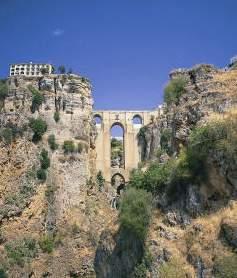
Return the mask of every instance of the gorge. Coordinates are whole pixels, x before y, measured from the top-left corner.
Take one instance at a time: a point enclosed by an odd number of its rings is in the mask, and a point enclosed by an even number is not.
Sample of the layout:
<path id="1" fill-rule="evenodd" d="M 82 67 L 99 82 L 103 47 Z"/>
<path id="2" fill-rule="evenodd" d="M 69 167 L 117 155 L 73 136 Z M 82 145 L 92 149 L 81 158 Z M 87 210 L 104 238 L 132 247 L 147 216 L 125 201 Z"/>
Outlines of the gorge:
<path id="1" fill-rule="evenodd" d="M 93 109 L 92 87 L 88 79 L 75 74 L 45 74 L 41 77 L 13 76 L 0 83 L 0 270 L 0 277 L 97 277 L 102 278 L 143 277 L 236 277 L 237 217 L 237 72 L 236 67 L 221 69 L 206 64 L 172 71 L 164 96 L 165 104 L 153 111 L 98 111 Z M 110 130 L 115 124 L 120 125 L 124 130 L 123 163 L 111 167 L 111 139 Z M 116 174 L 122 177 L 124 186 L 122 192 L 111 181 Z M 133 124 L 133 117 L 141 118 L 140 124 Z M 99 117 L 101 122 L 95 123 L 95 117 Z M 111 204 L 116 197 L 116 205 Z"/>

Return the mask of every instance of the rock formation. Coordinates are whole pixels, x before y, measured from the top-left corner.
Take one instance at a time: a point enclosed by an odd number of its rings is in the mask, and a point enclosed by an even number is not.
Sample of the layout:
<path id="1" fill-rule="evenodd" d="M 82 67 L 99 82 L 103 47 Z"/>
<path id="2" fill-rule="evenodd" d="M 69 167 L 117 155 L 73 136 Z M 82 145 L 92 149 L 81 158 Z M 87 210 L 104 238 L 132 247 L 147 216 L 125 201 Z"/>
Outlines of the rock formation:
<path id="1" fill-rule="evenodd" d="M 142 258 L 142 247 L 130 235 L 125 242 L 118 223 L 118 211 L 111 207 L 103 189 L 96 184 L 96 170 L 95 166 L 96 152 L 95 146 L 96 130 L 92 120 L 92 111 L 93 101 L 90 82 L 85 78 L 72 74 L 63 75 L 51 74 L 39 78 L 19 76 L 8 78 L 8 93 L 0 112 L 0 265 L 11 278 L 24 277 L 141 277 L 145 276 L 133 276 L 135 267 L 142 273 L 145 267 L 147 277 L 160 277 L 160 269 L 168 266 L 171 270 L 177 265 L 184 270 L 186 276 L 181 273 L 176 277 L 213 277 L 217 253 L 230 255 L 236 247 L 236 233 L 237 205 L 236 201 L 237 171 L 236 161 L 230 161 L 221 152 L 213 152 L 208 165 L 209 180 L 200 184 L 193 182 L 184 190 L 176 187 L 179 198 L 170 201 L 167 192 L 155 196 L 152 219 L 145 244 L 147 258 Z M 181 77 L 187 81 L 184 92 L 176 103 L 163 107 L 164 113 L 139 130 L 139 138 L 145 170 L 151 162 L 164 163 L 172 157 L 177 157 L 183 146 L 188 146 L 189 136 L 194 128 L 206 122 L 214 115 L 224 116 L 232 109 L 236 109 L 237 101 L 237 70 L 221 70 L 209 65 L 200 65 L 190 69 L 182 69 L 171 72 L 170 76 L 171 80 Z M 40 140 L 35 140 L 35 133 L 31 123 L 39 119 L 47 125 L 47 129 L 40 126 Z M 166 153 L 160 153 L 160 148 L 166 148 Z M 152 257 L 152 262 L 148 263 L 148 256 Z M 46 175 L 44 180 L 41 175 Z"/>

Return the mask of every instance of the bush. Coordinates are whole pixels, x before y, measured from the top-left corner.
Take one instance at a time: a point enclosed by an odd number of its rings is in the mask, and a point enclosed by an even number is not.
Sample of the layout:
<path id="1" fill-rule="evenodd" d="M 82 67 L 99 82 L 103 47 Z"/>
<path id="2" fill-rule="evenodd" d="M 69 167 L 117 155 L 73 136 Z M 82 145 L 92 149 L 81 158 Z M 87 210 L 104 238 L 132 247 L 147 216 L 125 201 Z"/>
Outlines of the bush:
<path id="1" fill-rule="evenodd" d="M 50 166 L 50 160 L 48 156 L 48 152 L 44 149 L 43 150 L 42 148 L 40 161 L 41 165 L 41 169 L 44 169 L 45 170 L 49 168 Z"/>
<path id="2" fill-rule="evenodd" d="M 50 147 L 51 150 L 53 151 L 57 149 L 58 149 L 58 144 L 57 144 L 55 139 L 55 135 L 52 134 L 48 136 L 48 143 Z"/>
<path id="3" fill-rule="evenodd" d="M 32 130 L 34 132 L 33 139 L 32 137 L 33 142 L 37 142 L 40 141 L 43 135 L 47 130 L 47 125 L 45 121 L 40 118 L 36 119 L 31 118 L 29 121 L 29 126 Z"/>
<path id="4" fill-rule="evenodd" d="M 7 81 L 5 80 L 0 80 L 0 101 L 6 100 L 5 99 L 7 96 L 8 92 L 8 88 Z"/>
<path id="5" fill-rule="evenodd" d="M 105 180 L 103 176 L 101 171 L 100 170 L 97 174 L 96 178 L 97 184 L 99 188 L 100 192 L 104 186 Z"/>
<path id="6" fill-rule="evenodd" d="M 150 253 L 146 251 L 144 255 L 141 263 L 136 266 L 132 275 L 132 278 L 143 278 L 147 277 L 146 275 L 148 270 L 149 270 L 152 264 L 153 259 L 151 254 Z"/>
<path id="7" fill-rule="evenodd" d="M 38 111 L 40 106 L 42 105 L 44 98 L 42 94 L 36 89 L 32 86 L 30 86 L 27 88 L 31 91 L 32 95 L 32 101 L 31 110 L 33 114 L 36 110 Z"/>
<path id="8" fill-rule="evenodd" d="M 44 253 L 52 253 L 55 246 L 54 236 L 52 235 L 47 235 L 49 234 L 45 235 L 39 240 L 39 245 L 41 249 Z"/>
<path id="9" fill-rule="evenodd" d="M 72 153 L 75 151 L 75 146 L 73 141 L 71 140 L 66 140 L 68 141 L 64 141 L 63 147 L 64 151 L 65 154 Z"/>
<path id="10" fill-rule="evenodd" d="M 232 254 L 234 255 L 224 256 L 219 258 L 215 261 L 214 268 L 214 273 L 216 278 L 235 278 L 237 273 L 237 256 L 236 254 Z"/>
<path id="11" fill-rule="evenodd" d="M 59 122 L 60 118 L 60 113 L 57 111 L 55 111 L 54 114 L 54 119 L 56 123 Z"/>
<path id="12" fill-rule="evenodd" d="M 47 175 L 45 170 L 43 169 L 39 169 L 37 172 L 37 178 L 43 182 L 46 181 Z"/>
<path id="13" fill-rule="evenodd" d="M 185 86 L 187 85 L 187 81 L 185 78 L 181 77 L 177 77 L 177 78 L 171 80 L 167 86 L 165 87 L 164 94 L 164 101 L 169 105 L 173 103 L 178 104 L 180 97 L 185 91 Z"/>
<path id="14" fill-rule="evenodd" d="M 37 253 L 37 247 L 35 239 L 27 238 L 22 239 L 24 240 L 19 240 L 13 241 L 5 245 L 5 249 L 8 257 L 9 258 L 11 263 L 16 264 L 17 264 L 23 267 L 25 263 L 26 262 L 35 257 Z"/>
<path id="15" fill-rule="evenodd" d="M 133 187 L 140 189 L 143 189 L 154 194 L 162 191 L 166 185 L 168 185 L 175 167 L 175 163 L 174 159 L 172 159 L 163 164 L 157 163 L 152 163 L 144 173 L 141 169 L 134 170 L 131 172 L 129 184 Z"/>
<path id="16" fill-rule="evenodd" d="M 1 135 L 0 133 L 2 140 L 3 140 L 5 144 L 10 145 L 12 142 L 13 138 L 13 134 L 12 129 L 8 128 L 5 128 L 1 130 Z"/>
<path id="17" fill-rule="evenodd" d="M 129 188 L 122 198 L 120 210 L 119 215 L 119 220 L 121 229 L 130 233 L 139 240 L 143 242 L 146 236 L 148 227 L 150 221 L 151 213 L 151 195 L 145 191 L 140 189 Z"/>
<path id="18" fill-rule="evenodd" d="M 162 129 L 160 140 L 161 149 L 165 151 L 167 154 L 171 154 L 171 143 L 172 133 L 170 129 L 164 129 L 163 131 Z"/>

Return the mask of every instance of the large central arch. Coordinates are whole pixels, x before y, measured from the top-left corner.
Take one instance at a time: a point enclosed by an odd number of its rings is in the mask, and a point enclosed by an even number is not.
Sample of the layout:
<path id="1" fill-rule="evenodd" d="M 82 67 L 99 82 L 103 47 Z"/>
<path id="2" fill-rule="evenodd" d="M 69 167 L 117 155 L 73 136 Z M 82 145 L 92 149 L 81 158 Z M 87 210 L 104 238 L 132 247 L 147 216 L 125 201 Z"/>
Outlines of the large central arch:
<path id="1" fill-rule="evenodd" d="M 129 179 L 129 174 L 132 169 L 137 168 L 139 161 L 140 163 L 141 157 L 140 152 L 138 144 L 137 135 L 141 127 L 150 123 L 152 118 L 159 116 L 162 111 L 159 109 L 152 111 L 108 111 L 102 110 L 94 111 L 93 113 L 95 120 L 98 135 L 96 139 L 96 151 L 97 155 L 96 160 L 96 165 L 97 171 L 101 171 L 107 183 L 111 183 L 111 180 L 114 174 L 119 174 L 124 177 L 126 183 Z M 115 125 L 119 125 L 123 127 L 124 131 L 124 163 L 125 167 L 118 170 L 111 167 L 111 163 L 110 130 Z"/>

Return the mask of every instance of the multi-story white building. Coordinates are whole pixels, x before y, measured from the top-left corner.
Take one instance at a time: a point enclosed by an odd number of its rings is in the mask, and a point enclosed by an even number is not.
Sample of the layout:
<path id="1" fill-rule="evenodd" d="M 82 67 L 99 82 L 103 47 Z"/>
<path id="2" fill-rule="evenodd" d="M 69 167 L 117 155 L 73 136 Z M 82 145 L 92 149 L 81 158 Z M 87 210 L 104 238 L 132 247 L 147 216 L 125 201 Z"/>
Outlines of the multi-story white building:
<path id="1" fill-rule="evenodd" d="M 33 63 L 31 62 L 29 63 L 11 64 L 10 67 L 10 76 L 22 75 L 27 76 L 41 76 L 44 71 L 50 74 L 51 74 L 53 70 L 53 66 L 50 64 L 43 64 Z"/>

